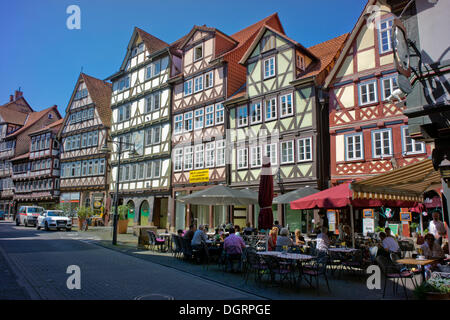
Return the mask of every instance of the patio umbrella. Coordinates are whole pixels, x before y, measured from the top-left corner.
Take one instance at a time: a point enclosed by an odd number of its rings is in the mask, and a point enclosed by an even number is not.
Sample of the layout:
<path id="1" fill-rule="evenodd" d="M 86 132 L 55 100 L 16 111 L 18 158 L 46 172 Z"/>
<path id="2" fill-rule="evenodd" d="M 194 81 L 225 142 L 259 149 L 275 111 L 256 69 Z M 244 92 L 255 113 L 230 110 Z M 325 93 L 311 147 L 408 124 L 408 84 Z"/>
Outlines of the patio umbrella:
<path id="1" fill-rule="evenodd" d="M 271 229 L 273 225 L 273 214 L 272 209 L 273 191 L 273 177 L 271 169 L 270 160 L 265 156 L 263 160 L 263 165 L 260 176 L 260 180 L 258 196 L 258 203 L 260 207 L 260 210 L 258 218 L 258 229 Z"/>
<path id="2" fill-rule="evenodd" d="M 212 187 L 199 191 L 183 197 L 179 198 L 178 201 L 184 202 L 189 204 L 200 205 L 247 205 L 259 203 L 256 197 L 244 192 L 222 185 L 217 185 Z"/>
<path id="3" fill-rule="evenodd" d="M 310 195 L 319 192 L 317 189 L 306 186 L 279 196 L 273 199 L 273 203 L 276 204 L 288 204 L 293 201 Z"/>

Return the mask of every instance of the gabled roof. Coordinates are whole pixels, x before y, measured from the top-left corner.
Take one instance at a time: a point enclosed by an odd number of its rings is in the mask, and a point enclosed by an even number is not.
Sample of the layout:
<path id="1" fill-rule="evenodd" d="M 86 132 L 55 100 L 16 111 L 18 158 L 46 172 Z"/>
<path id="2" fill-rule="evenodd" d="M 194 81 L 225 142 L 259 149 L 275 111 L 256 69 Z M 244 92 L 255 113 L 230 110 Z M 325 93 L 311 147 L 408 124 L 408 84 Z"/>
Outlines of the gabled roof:
<path id="1" fill-rule="evenodd" d="M 263 25 L 259 30 L 258 34 L 257 34 L 252 43 L 243 56 L 239 62 L 240 64 L 244 64 L 250 55 L 256 47 L 267 30 L 269 30 L 281 37 L 295 46 L 313 59 L 317 59 L 318 58 L 302 45 L 294 40 L 293 40 L 284 34 L 267 25 Z"/>
<path id="2" fill-rule="evenodd" d="M 139 35 L 143 41 L 148 52 L 151 54 L 155 52 L 159 51 L 169 46 L 167 43 L 137 27 L 135 27 L 135 30 Z M 130 49 L 130 44 L 128 48 Z"/>
<path id="3" fill-rule="evenodd" d="M 63 118 L 60 119 L 42 128 L 29 133 L 30 136 L 33 135 L 43 132 L 53 129 L 56 131 L 58 131 L 61 125 L 63 124 L 64 120 Z"/>
<path id="4" fill-rule="evenodd" d="M 302 79 L 318 75 L 320 73 L 330 65 L 338 54 L 349 34 L 347 33 L 332 39 L 313 46 L 308 48 L 308 50 L 317 57 L 319 61 L 315 63 L 311 63 L 309 67 L 302 73 L 296 79 Z"/>
<path id="5" fill-rule="evenodd" d="M 112 91 L 112 87 L 111 83 L 95 78 L 81 72 L 81 76 L 85 82 L 87 87 L 88 92 L 96 106 L 99 115 L 102 122 L 104 126 L 111 127 L 111 120 L 112 112 L 110 107 Z"/>
<path id="6" fill-rule="evenodd" d="M 24 126 L 17 130 L 6 136 L 6 138 L 15 137 L 29 129 L 31 127 L 39 120 L 43 117 L 47 115 L 51 110 L 55 111 L 55 112 L 60 119 L 61 117 L 56 105 L 52 106 L 52 107 L 45 109 L 41 111 L 35 112 L 30 113 L 24 125 Z"/>
<path id="7" fill-rule="evenodd" d="M 277 13 L 273 13 L 273 14 L 247 27 L 237 32 L 231 36 L 233 38 L 237 40 L 240 44 L 241 45 L 248 40 L 259 31 L 261 27 L 265 25 L 269 25 L 269 22 L 274 22 L 278 24 L 278 26 L 283 34 L 285 34 L 285 32 L 282 26 Z"/>
<path id="8" fill-rule="evenodd" d="M 25 113 L 17 111 L 13 109 L 9 109 L 8 107 L 1 107 L 0 110 L 0 115 L 4 122 L 17 125 L 23 125 L 28 116 L 28 113 Z"/>
<path id="9" fill-rule="evenodd" d="M 211 27 L 207 27 L 206 25 L 202 26 L 200 26 L 194 25 L 190 32 L 185 36 L 178 46 L 178 48 L 183 49 L 191 38 L 195 33 L 197 31 L 201 31 L 212 32 L 221 34 L 224 38 L 233 43 L 237 45 L 238 41 L 219 30 L 215 28 Z"/>
<path id="10" fill-rule="evenodd" d="M 334 78 L 337 72 L 341 66 L 349 50 L 359 31 L 363 24 L 367 21 L 364 16 L 369 6 L 376 4 L 377 0 L 368 0 L 353 29 L 352 30 L 345 43 L 341 53 L 334 66 L 326 78 L 324 84 L 324 88 L 328 88 L 331 82 Z"/>

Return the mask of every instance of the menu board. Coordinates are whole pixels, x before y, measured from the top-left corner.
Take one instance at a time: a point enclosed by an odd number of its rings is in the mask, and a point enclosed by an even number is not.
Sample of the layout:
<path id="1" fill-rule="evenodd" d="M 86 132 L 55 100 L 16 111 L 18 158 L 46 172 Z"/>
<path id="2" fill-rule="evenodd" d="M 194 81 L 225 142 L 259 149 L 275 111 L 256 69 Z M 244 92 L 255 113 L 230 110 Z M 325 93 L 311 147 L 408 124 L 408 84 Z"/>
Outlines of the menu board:
<path id="1" fill-rule="evenodd" d="M 409 212 L 400 212 L 400 221 L 410 221 L 412 220 L 411 215 L 411 213 Z"/>
<path id="2" fill-rule="evenodd" d="M 363 209 L 363 218 L 374 218 L 374 213 L 373 209 Z"/>
<path id="3" fill-rule="evenodd" d="M 367 233 L 374 233 L 375 229 L 375 220 L 371 218 L 364 218 L 363 221 L 363 235 L 366 236 L 367 236 Z"/>

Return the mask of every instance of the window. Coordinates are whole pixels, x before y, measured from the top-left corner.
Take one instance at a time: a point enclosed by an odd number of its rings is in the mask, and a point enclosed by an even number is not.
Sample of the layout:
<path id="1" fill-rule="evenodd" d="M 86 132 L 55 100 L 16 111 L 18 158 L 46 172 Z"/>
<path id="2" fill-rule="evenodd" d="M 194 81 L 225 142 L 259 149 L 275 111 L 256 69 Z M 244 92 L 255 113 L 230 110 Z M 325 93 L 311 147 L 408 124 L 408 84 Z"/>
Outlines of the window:
<path id="1" fill-rule="evenodd" d="M 147 173 L 146 178 L 152 178 L 152 163 L 153 162 L 149 161 L 146 163 L 146 167 Z"/>
<path id="2" fill-rule="evenodd" d="M 100 161 L 99 174 L 104 174 L 105 172 L 105 159 L 101 159 Z"/>
<path id="3" fill-rule="evenodd" d="M 219 103 L 215 105 L 216 111 L 216 118 L 215 122 L 216 124 L 220 124 L 224 123 L 224 108 L 222 103 Z"/>
<path id="4" fill-rule="evenodd" d="M 88 132 L 87 134 L 88 138 L 87 141 L 87 145 L 90 146 L 93 144 L 93 139 L 92 134 L 93 134 L 92 132 Z"/>
<path id="5" fill-rule="evenodd" d="M 214 125 L 214 105 L 210 105 L 205 108 L 205 127 L 208 127 Z"/>
<path id="6" fill-rule="evenodd" d="M 393 152 L 392 147 L 391 130 L 389 129 L 384 129 L 380 130 L 372 131 L 372 140 L 373 154 L 374 158 L 376 158 L 388 156 L 392 156 Z"/>
<path id="7" fill-rule="evenodd" d="M 124 165 L 124 169 L 125 169 L 124 179 L 122 180 L 126 181 L 130 180 L 130 165 Z"/>
<path id="8" fill-rule="evenodd" d="M 192 111 L 184 114 L 184 128 L 185 132 L 193 131 L 192 130 L 192 121 L 193 113 Z"/>
<path id="9" fill-rule="evenodd" d="M 382 89 L 383 95 L 383 100 L 387 100 L 394 90 L 398 88 L 397 81 L 397 76 L 392 76 L 394 77 L 390 77 L 381 79 L 382 86 L 383 90 Z"/>
<path id="10" fill-rule="evenodd" d="M 146 113 L 153 111 L 159 110 L 160 108 L 160 92 L 157 92 L 146 97 L 145 101 L 146 107 Z"/>
<path id="11" fill-rule="evenodd" d="M 131 116 L 131 105 L 126 105 L 125 108 L 125 120 L 129 120 Z"/>
<path id="12" fill-rule="evenodd" d="M 204 79 L 205 89 L 213 87 L 213 71 L 211 71 L 209 72 L 204 75 Z"/>
<path id="13" fill-rule="evenodd" d="M 356 160 L 361 160 L 364 158 L 363 155 L 363 136 L 362 132 L 357 134 L 347 135 L 345 137 L 345 145 L 346 159 L 347 161 Z"/>
<path id="14" fill-rule="evenodd" d="M 152 134 L 153 128 L 150 127 L 145 130 L 145 145 L 148 146 L 152 144 L 153 142 L 152 138 Z"/>
<path id="15" fill-rule="evenodd" d="M 152 77 L 152 64 L 151 64 L 147 66 L 146 71 L 146 79 L 148 79 Z"/>
<path id="16" fill-rule="evenodd" d="M 93 119 L 94 117 L 94 108 L 90 108 L 89 110 L 88 108 L 88 119 Z"/>
<path id="17" fill-rule="evenodd" d="M 182 171 L 183 165 L 183 149 L 181 148 L 179 148 L 174 150 L 174 172 L 177 172 Z"/>
<path id="18" fill-rule="evenodd" d="M 254 146 L 252 147 L 251 148 L 251 167 L 260 167 L 262 164 L 262 157 L 261 146 Z"/>
<path id="19" fill-rule="evenodd" d="M 297 62 L 296 60 L 297 68 L 298 68 L 302 70 L 306 70 L 305 69 L 304 57 L 300 55 L 297 55 Z"/>
<path id="20" fill-rule="evenodd" d="M 161 165 L 161 161 L 159 160 L 155 160 L 157 161 L 153 161 L 153 178 L 159 178 L 160 176 Z"/>
<path id="21" fill-rule="evenodd" d="M 408 128 L 409 127 L 406 126 L 402 127 L 402 134 L 403 142 L 402 140 L 403 152 L 405 154 L 425 153 L 425 143 L 421 142 L 418 142 L 411 138 L 409 134 Z"/>
<path id="22" fill-rule="evenodd" d="M 293 163 L 294 161 L 293 145 L 293 141 L 283 141 L 285 142 L 281 142 L 281 159 L 280 163 L 282 164 Z"/>
<path id="23" fill-rule="evenodd" d="M 298 140 L 298 161 L 300 162 L 307 161 L 311 161 L 312 159 L 312 152 L 311 148 L 312 142 L 312 138 L 304 138 Z"/>
<path id="24" fill-rule="evenodd" d="M 288 94 L 280 97 L 280 117 L 283 117 L 294 114 L 293 113 L 292 94 Z"/>
<path id="25" fill-rule="evenodd" d="M 252 103 L 251 108 L 250 114 L 251 116 L 251 123 L 258 123 L 262 121 L 262 116 L 261 103 L 262 102 Z"/>
<path id="26" fill-rule="evenodd" d="M 205 153 L 205 167 L 208 168 L 214 167 L 215 161 L 215 142 L 211 142 L 206 144 Z"/>
<path id="27" fill-rule="evenodd" d="M 227 141 L 223 140 L 218 140 L 220 141 L 216 141 L 216 166 L 224 166 L 225 164 L 225 148 L 226 144 L 224 143 Z"/>
<path id="28" fill-rule="evenodd" d="M 191 146 L 189 146 L 184 148 L 184 170 L 186 171 L 188 170 L 192 170 L 193 166 L 193 147 Z"/>
<path id="29" fill-rule="evenodd" d="M 183 116 L 181 113 L 180 115 L 176 115 L 174 118 L 174 132 L 175 134 L 179 134 L 182 133 L 183 129 Z"/>
<path id="30" fill-rule="evenodd" d="M 184 96 L 186 96 L 192 94 L 192 84 L 193 80 L 191 79 L 192 80 L 188 80 L 184 82 Z"/>
<path id="31" fill-rule="evenodd" d="M 83 148 L 87 146 L 87 133 L 83 133 L 82 135 L 81 146 Z"/>
<path id="32" fill-rule="evenodd" d="M 276 111 L 276 98 L 272 98 L 270 99 L 265 101 L 265 113 L 266 119 L 264 120 L 268 121 L 276 119 L 277 116 Z"/>
<path id="33" fill-rule="evenodd" d="M 160 143 L 161 139 L 161 128 L 160 126 L 157 126 L 153 127 L 153 144 L 157 144 Z"/>
<path id="34" fill-rule="evenodd" d="M 129 105 L 121 106 L 118 110 L 119 114 L 118 119 L 119 117 L 119 122 L 125 121 L 130 119 L 131 115 L 131 105 L 127 104 Z"/>
<path id="35" fill-rule="evenodd" d="M 205 109 L 201 108 L 194 111 L 195 115 L 194 120 L 194 128 L 195 130 L 203 128 L 203 116 L 204 110 Z"/>
<path id="36" fill-rule="evenodd" d="M 362 84 L 359 85 L 359 99 L 360 105 L 363 105 L 371 103 L 377 102 L 377 97 L 376 90 L 377 92 L 376 84 L 376 80 L 374 81 Z"/>
<path id="37" fill-rule="evenodd" d="M 137 166 L 137 164 L 131 164 L 130 167 L 131 165 L 130 174 L 130 179 L 131 181 L 136 180 Z"/>
<path id="38" fill-rule="evenodd" d="M 160 74 L 161 70 L 161 60 L 158 60 L 153 63 L 153 76 L 156 76 Z"/>
<path id="39" fill-rule="evenodd" d="M 238 108 L 238 126 L 241 127 L 247 125 L 247 106 L 242 106 Z"/>
<path id="40" fill-rule="evenodd" d="M 142 162 L 137 165 L 138 167 L 138 172 L 137 179 L 140 180 L 144 179 L 144 172 L 145 166 L 144 162 Z"/>
<path id="41" fill-rule="evenodd" d="M 51 168 L 51 159 L 47 159 L 46 168 L 49 169 Z"/>
<path id="42" fill-rule="evenodd" d="M 128 89 L 130 85 L 130 80 L 129 76 L 125 76 L 127 77 L 122 78 L 119 83 L 119 91 L 122 91 Z"/>
<path id="43" fill-rule="evenodd" d="M 380 49 L 380 53 L 384 53 L 392 50 L 391 43 L 392 31 L 392 27 L 393 21 L 391 18 L 390 20 L 386 20 L 381 22 L 379 28 L 379 33 Z"/>
<path id="44" fill-rule="evenodd" d="M 203 49 L 201 44 L 197 46 L 194 49 L 194 61 L 196 61 L 202 58 L 203 56 Z"/>
<path id="45" fill-rule="evenodd" d="M 202 144 L 195 145 L 195 146 L 194 165 L 195 169 L 203 168 L 204 164 L 204 153 L 203 144 Z"/>
<path id="46" fill-rule="evenodd" d="M 237 152 L 238 160 L 238 169 L 243 169 L 248 167 L 248 149 L 246 148 L 242 148 L 244 149 L 238 149 L 238 154 Z"/>
<path id="47" fill-rule="evenodd" d="M 272 57 L 263 61 L 265 62 L 263 63 L 264 67 L 264 79 L 266 79 L 275 75 L 275 59 L 276 58 Z"/>
<path id="48" fill-rule="evenodd" d="M 199 77 L 194 78 L 194 93 L 198 92 L 202 90 L 203 90 L 203 76 L 199 76 Z"/>

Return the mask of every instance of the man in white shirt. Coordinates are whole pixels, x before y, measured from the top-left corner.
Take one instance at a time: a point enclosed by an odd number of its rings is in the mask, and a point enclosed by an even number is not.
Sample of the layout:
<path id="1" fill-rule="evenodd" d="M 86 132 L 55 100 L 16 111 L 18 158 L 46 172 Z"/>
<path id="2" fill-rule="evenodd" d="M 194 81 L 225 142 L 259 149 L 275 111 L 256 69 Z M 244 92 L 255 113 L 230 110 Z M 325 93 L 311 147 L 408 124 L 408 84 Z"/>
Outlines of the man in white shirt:
<path id="1" fill-rule="evenodd" d="M 320 251 L 328 251 L 328 249 L 330 242 L 328 236 L 327 237 L 328 228 L 324 227 L 321 228 L 321 233 L 318 234 L 316 240 L 316 249 Z"/>
<path id="2" fill-rule="evenodd" d="M 390 230 L 391 229 L 387 228 L 385 229 L 386 233 L 382 232 L 379 234 L 380 238 L 382 241 L 382 245 L 385 250 L 389 253 L 394 252 L 392 253 L 396 253 L 400 251 L 399 246 L 397 242 L 390 234 Z"/>
<path id="3" fill-rule="evenodd" d="M 439 219 L 440 212 L 438 211 L 434 211 L 432 215 L 433 219 L 429 224 L 429 233 L 433 234 L 434 238 L 435 238 L 437 243 L 441 246 L 442 244 L 442 240 L 446 233 L 445 227 L 443 221 L 442 223 Z"/>

